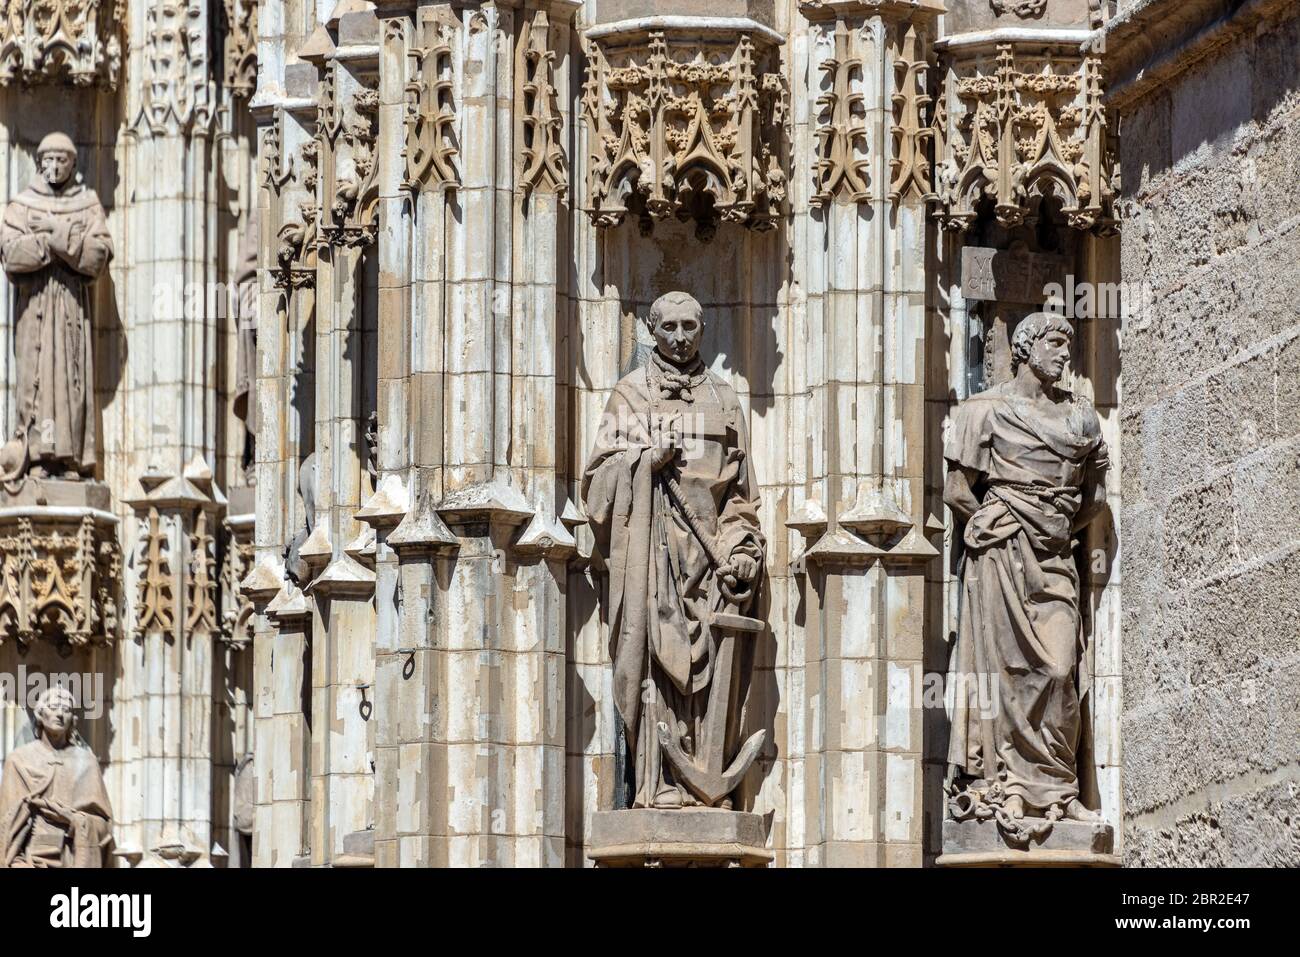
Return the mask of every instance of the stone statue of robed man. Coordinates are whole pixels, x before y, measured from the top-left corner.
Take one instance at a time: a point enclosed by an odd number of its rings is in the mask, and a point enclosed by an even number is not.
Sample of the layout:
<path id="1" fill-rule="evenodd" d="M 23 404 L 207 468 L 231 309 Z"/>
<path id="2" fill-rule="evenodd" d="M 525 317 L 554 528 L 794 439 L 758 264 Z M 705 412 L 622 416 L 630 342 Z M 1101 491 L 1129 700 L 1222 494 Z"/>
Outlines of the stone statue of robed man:
<path id="1" fill-rule="evenodd" d="M 5 758 L 0 783 L 0 868 L 102 868 L 105 855 L 112 845 L 111 808 L 97 759 L 90 749 L 72 741 L 75 700 L 66 689 L 55 686 L 41 694 L 35 710 L 38 739 L 15 749 Z"/>
<path id="2" fill-rule="evenodd" d="M 1082 801 L 1078 776 L 1082 697 L 1088 689 L 1079 577 L 1071 542 L 1104 508 L 1108 456 L 1096 411 L 1089 402 L 1059 386 L 1069 360 L 1072 327 L 1064 318 L 1041 311 L 1019 322 L 1012 341 L 1013 379 L 965 399 L 957 408 L 945 455 L 949 467 L 944 500 L 965 525 L 959 627 L 950 676 L 957 689 L 948 758 L 953 779 L 950 808 L 955 819 L 995 819 L 1014 845 L 1045 835 L 1057 819 L 1099 824 L 1101 818 Z M 980 681 L 991 684 L 993 707 L 975 705 Z"/>
<path id="3" fill-rule="evenodd" d="M 732 807 L 732 792 L 763 744 L 763 730 L 740 745 L 739 735 L 753 634 L 764 626 L 751 616 L 761 576 L 765 543 L 758 521 L 759 498 L 750 460 L 745 417 L 732 387 L 706 368 L 698 352 L 704 325 L 700 303 L 681 291 L 658 298 L 647 320 L 656 343 L 647 363 L 616 383 L 581 484 L 585 510 L 609 575 L 608 621 L 614 664 L 613 690 L 630 749 L 636 756 L 635 808 Z"/>
<path id="4" fill-rule="evenodd" d="M 0 454 L 0 479 L 15 480 L 28 473 L 38 477 L 77 479 L 93 476 L 96 456 L 96 413 L 93 371 L 92 283 L 103 273 L 114 254 L 103 208 L 96 193 L 81 183 L 76 170 L 76 148 L 63 133 L 51 133 L 38 146 L 39 177 L 7 205 L 0 228 L 0 259 L 16 291 L 15 350 L 17 421 L 14 435 Z"/>

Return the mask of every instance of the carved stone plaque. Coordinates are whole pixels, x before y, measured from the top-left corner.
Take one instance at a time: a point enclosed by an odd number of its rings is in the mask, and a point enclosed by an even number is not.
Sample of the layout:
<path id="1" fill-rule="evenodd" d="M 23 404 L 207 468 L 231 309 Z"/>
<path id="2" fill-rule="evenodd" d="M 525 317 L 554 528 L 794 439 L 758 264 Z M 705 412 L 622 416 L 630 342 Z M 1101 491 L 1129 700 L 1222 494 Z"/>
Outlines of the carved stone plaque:
<path id="1" fill-rule="evenodd" d="M 995 300 L 1009 302 L 1040 304 L 1046 300 L 1045 287 L 1050 283 L 1060 283 L 1063 287 L 1070 268 L 1070 258 L 1050 254 L 1036 253 L 1023 249 L 1000 250 L 989 247 L 967 246 L 962 251 L 961 289 L 963 297 L 969 300 Z"/>

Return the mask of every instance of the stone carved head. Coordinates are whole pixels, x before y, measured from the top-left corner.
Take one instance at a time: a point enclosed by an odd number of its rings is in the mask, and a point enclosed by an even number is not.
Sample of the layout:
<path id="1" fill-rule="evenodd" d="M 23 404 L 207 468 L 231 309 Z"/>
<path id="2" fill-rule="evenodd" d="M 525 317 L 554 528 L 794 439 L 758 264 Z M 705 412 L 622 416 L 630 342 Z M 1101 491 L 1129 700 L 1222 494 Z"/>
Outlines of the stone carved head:
<path id="1" fill-rule="evenodd" d="M 67 689 L 59 686 L 52 686 L 43 692 L 38 699 L 35 709 L 35 717 L 38 729 L 55 747 L 61 747 L 68 742 L 75 724 L 75 699 Z"/>
<path id="2" fill-rule="evenodd" d="M 678 291 L 664 294 L 653 303 L 646 322 L 655 340 L 657 351 L 664 357 L 679 365 L 683 365 L 692 361 L 698 353 L 704 327 L 702 305 L 688 293 Z"/>
<path id="3" fill-rule="evenodd" d="M 1048 312 L 1036 312 L 1024 318 L 1016 327 L 1011 344 L 1012 363 L 1015 370 L 1027 364 L 1042 381 L 1049 382 L 1059 382 L 1068 366 L 1074 327 L 1064 317 Z"/>
<path id="4" fill-rule="evenodd" d="M 61 187 L 75 176 L 77 155 L 75 145 L 66 134 L 55 132 L 44 137 L 38 146 L 37 157 L 42 177 L 51 187 Z"/>

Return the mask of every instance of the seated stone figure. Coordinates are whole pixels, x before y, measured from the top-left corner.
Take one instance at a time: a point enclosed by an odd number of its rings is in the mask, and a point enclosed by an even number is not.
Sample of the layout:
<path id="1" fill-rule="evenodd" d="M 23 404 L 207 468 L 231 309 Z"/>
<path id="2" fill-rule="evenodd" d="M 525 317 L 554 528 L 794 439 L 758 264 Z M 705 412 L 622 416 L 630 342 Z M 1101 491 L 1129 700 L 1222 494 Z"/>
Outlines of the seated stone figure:
<path id="1" fill-rule="evenodd" d="M 35 712 L 39 738 L 18 748 L 5 758 L 0 784 L 0 868 L 100 868 L 112 843 L 111 810 L 97 758 L 87 747 L 71 742 L 75 722 L 73 697 L 65 688 L 53 687 L 41 694 Z"/>

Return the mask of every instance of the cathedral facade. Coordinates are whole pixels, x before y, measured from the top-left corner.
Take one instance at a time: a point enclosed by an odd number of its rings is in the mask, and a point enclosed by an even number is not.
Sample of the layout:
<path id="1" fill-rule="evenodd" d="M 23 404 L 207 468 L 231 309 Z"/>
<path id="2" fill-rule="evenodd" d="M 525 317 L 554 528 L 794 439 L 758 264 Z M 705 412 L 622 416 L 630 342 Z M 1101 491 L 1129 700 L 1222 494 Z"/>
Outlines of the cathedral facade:
<path id="1" fill-rule="evenodd" d="M 1298 863 L 1296 829 L 1300 560 L 1300 311 L 1300 8 L 1282 0 L 441 0 L 17 0 L 0 27 L 0 185 L 5 201 L 0 532 L 0 686 L 0 758 L 59 736 L 50 683 L 76 684 L 76 741 L 98 758 L 113 832 L 103 840 L 101 803 L 14 824 L 20 863 L 36 833 L 89 827 L 107 866 L 382 867 L 734 864 L 783 867 Z"/>

